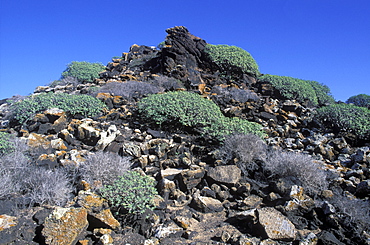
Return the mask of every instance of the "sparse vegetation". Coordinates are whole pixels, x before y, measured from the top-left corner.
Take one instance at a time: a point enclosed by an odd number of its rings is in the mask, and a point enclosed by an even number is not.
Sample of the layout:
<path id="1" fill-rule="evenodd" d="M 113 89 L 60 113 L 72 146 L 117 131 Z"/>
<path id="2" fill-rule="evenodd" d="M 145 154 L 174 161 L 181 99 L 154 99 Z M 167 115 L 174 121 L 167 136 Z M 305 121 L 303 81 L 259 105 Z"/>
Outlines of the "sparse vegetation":
<path id="1" fill-rule="evenodd" d="M 150 177 L 141 175 L 139 172 L 133 171 L 126 171 L 123 175 L 119 177 L 111 184 L 106 185 L 100 189 L 100 192 L 103 197 L 108 200 L 113 210 L 118 214 L 122 213 L 125 214 L 142 214 L 149 210 L 153 210 L 155 206 L 154 207 L 153 199 L 157 192 L 155 188 L 155 181 Z"/>
<path id="2" fill-rule="evenodd" d="M 64 205 L 67 200 L 71 197 L 72 189 L 71 183 L 66 172 L 62 169 L 48 169 L 34 165 L 26 154 L 28 149 L 26 145 L 18 139 L 13 139 L 15 147 L 13 152 L 0 157 L 0 182 L 2 185 L 0 192 L 0 198 L 8 198 L 10 195 L 15 194 L 20 196 L 24 205 L 32 206 L 32 205 L 37 204 Z"/>
<path id="3" fill-rule="evenodd" d="M 316 117 L 327 127 L 331 128 L 337 132 L 349 132 L 353 133 L 360 139 L 370 139 L 370 110 L 364 107 L 361 107 L 350 104 L 343 104 L 335 104 L 320 108 L 317 111 Z"/>
<path id="4" fill-rule="evenodd" d="M 290 152 L 285 152 L 277 150 L 273 150 L 268 156 L 264 163 L 264 169 L 270 173 L 270 178 L 276 179 L 280 178 L 289 177 L 293 177 L 297 179 L 300 183 L 296 183 L 302 186 L 309 193 L 314 195 L 319 193 L 323 190 L 327 189 L 328 185 L 328 181 L 326 179 L 327 176 L 321 165 L 317 162 L 313 160 L 311 156 L 300 153 Z"/>
<path id="5" fill-rule="evenodd" d="M 168 93 L 151 95 L 141 100 L 138 105 L 139 110 L 146 119 L 154 122 L 160 126 L 167 125 L 176 126 L 184 129 L 189 128 L 204 135 L 209 135 L 219 137 L 237 132 L 242 133 L 253 133 L 261 137 L 265 137 L 261 129 L 261 126 L 255 123 L 246 121 L 239 118 L 228 118 L 224 116 L 217 105 L 213 102 L 203 98 L 197 94 L 183 91 L 169 92 Z"/>
<path id="6" fill-rule="evenodd" d="M 93 93 L 96 93 L 94 94 L 101 93 L 109 93 L 117 96 L 121 96 L 126 99 L 131 101 L 135 101 L 141 98 L 146 95 L 151 94 L 155 94 L 163 91 L 163 89 L 159 87 L 149 83 L 145 82 L 131 81 L 127 81 L 129 82 L 113 82 L 105 84 L 105 85 Z"/>
<path id="7" fill-rule="evenodd" d="M 5 154 L 11 153 L 14 149 L 14 144 L 11 140 L 12 135 L 9 134 L 4 132 L 0 132 L 0 156 L 1 156 Z"/>
<path id="8" fill-rule="evenodd" d="M 129 157 L 122 157 L 115 153 L 105 152 L 96 152 L 96 153 L 88 155 L 85 162 L 80 165 L 79 169 L 82 178 L 92 184 L 97 186 L 102 185 L 112 184 L 116 179 L 130 169 L 131 163 Z"/>
<path id="9" fill-rule="evenodd" d="M 204 51 L 213 63 L 214 63 L 218 66 L 221 72 L 225 71 L 230 72 L 235 75 L 245 73 L 256 77 L 260 75 L 258 66 L 256 62 L 252 56 L 246 51 L 239 47 L 226 45 L 217 45 L 207 44 Z"/>
<path id="10" fill-rule="evenodd" d="M 370 95 L 364 94 L 360 94 L 358 95 L 352 96 L 345 102 L 348 104 L 353 104 L 357 106 L 364 107 L 370 109 Z"/>
<path id="11" fill-rule="evenodd" d="M 219 150 L 217 155 L 227 164 L 231 164 L 235 163 L 242 171 L 245 176 L 248 176 L 248 172 L 258 169 L 258 165 L 257 161 L 261 161 L 265 160 L 267 147 L 264 141 L 259 137 L 255 135 L 251 134 L 244 135 L 242 134 L 233 134 L 227 136 L 223 142 L 222 146 Z"/>
<path id="12" fill-rule="evenodd" d="M 58 108 L 67 112 L 72 115 L 76 115 L 79 114 L 85 117 L 90 117 L 95 116 L 102 112 L 106 105 L 98 99 L 88 95 L 76 95 L 61 93 L 53 94 L 55 93 L 45 93 L 37 95 L 30 96 L 23 100 L 15 103 L 11 106 L 12 116 L 17 121 L 22 124 L 32 119 L 32 117 L 36 114 L 52 108 Z"/>
<path id="13" fill-rule="evenodd" d="M 69 64 L 68 64 L 66 69 L 62 74 L 62 79 L 64 79 L 68 77 L 73 77 L 77 79 L 80 83 L 87 82 L 91 82 L 95 79 L 99 77 L 99 73 L 103 71 L 104 71 L 105 67 L 103 64 L 99 63 L 92 63 L 84 61 L 80 62 L 76 61 L 74 61 Z"/>

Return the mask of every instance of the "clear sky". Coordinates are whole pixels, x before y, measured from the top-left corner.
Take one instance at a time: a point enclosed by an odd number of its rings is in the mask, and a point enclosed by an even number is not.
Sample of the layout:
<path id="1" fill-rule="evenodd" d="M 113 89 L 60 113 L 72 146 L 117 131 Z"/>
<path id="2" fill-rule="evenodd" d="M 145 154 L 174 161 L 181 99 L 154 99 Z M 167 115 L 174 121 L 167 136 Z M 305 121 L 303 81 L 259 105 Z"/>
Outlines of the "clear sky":
<path id="1" fill-rule="evenodd" d="M 162 0 L 158 1 L 136 0 L 62 0 L 16 0 L 12 1 L 0 0 L 0 99 L 7 98 L 17 94 L 26 95 L 32 93 L 37 86 L 46 85 L 55 80 L 59 79 L 67 64 L 73 61 L 101 62 L 105 65 L 115 56 L 120 56 L 122 52 L 127 52 L 132 44 L 155 46 L 166 38 L 165 29 L 179 25 L 186 26 L 191 33 L 204 39 L 209 43 L 235 45 L 247 50 L 257 60 L 261 73 L 293 77 L 308 80 L 314 80 L 329 86 L 335 99 L 344 101 L 350 97 L 361 93 L 370 94 L 370 0 L 230 0 L 226 1 L 210 0 Z"/>

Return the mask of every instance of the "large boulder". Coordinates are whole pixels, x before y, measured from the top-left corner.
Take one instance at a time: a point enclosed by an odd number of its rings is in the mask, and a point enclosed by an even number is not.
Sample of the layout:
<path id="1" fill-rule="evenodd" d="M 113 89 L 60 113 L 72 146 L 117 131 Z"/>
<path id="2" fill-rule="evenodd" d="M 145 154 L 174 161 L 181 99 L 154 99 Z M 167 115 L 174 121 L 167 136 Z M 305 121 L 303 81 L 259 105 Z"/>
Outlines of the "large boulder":
<path id="1" fill-rule="evenodd" d="M 46 219 L 44 223 L 44 227 L 41 234 L 45 237 L 46 244 L 53 245 L 71 245 L 76 243 L 78 239 L 80 234 L 88 228 L 87 211 L 85 208 L 63 208 L 57 207 Z"/>
<path id="2" fill-rule="evenodd" d="M 275 209 L 271 207 L 265 207 L 257 210 L 258 214 L 258 221 L 267 237 L 268 238 L 275 240 L 291 241 L 295 239 L 297 235 L 297 231 L 295 227 L 291 221 L 281 213 Z"/>
<path id="3" fill-rule="evenodd" d="M 217 166 L 213 168 L 209 168 L 207 175 L 216 182 L 224 184 L 235 184 L 240 180 L 241 176 L 241 170 L 235 165 L 220 165 L 222 166 Z"/>

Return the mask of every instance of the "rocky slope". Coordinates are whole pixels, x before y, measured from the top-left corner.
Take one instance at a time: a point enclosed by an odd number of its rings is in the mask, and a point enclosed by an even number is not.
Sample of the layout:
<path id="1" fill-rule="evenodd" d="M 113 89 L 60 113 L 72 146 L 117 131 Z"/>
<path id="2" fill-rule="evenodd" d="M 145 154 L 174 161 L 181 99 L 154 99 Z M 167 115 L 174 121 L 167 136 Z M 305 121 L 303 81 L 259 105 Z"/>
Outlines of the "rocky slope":
<path id="1" fill-rule="evenodd" d="M 82 182 L 77 185 L 74 197 L 65 206 L 38 205 L 23 209 L 14 207 L 18 205 L 17 198 L 0 200 L 0 244 L 336 244 L 370 244 L 369 226 L 370 164 L 370 142 L 355 146 L 351 134 L 338 134 L 322 128 L 312 117 L 315 109 L 295 101 L 285 100 L 268 84 L 262 84 L 251 74 L 239 74 L 238 79 L 229 80 L 220 74 L 217 66 L 208 59 L 204 52 L 206 41 L 189 33 L 186 28 L 181 26 L 168 29 L 165 44 L 159 49 L 152 47 L 133 45 L 127 53 L 107 64 L 106 69 L 93 83 L 74 84 L 59 86 L 41 86 L 35 89 L 34 94 L 46 92 L 77 94 L 91 94 L 105 103 L 110 108 L 99 117 L 91 118 L 71 117 L 61 110 L 48 110 L 39 114 L 26 125 L 22 126 L 6 119 L 10 104 L 3 100 L 0 109 L 1 131 L 9 132 L 25 140 L 30 147 L 44 149 L 35 157 L 37 165 L 58 168 L 77 166 L 84 161 L 88 155 L 103 151 L 130 157 L 134 167 L 156 180 L 158 193 L 155 210 L 148 219 L 140 219 L 130 227 L 118 217 L 113 215 L 106 201 L 95 192 L 92 183 Z M 215 102 L 226 116 L 243 118 L 261 124 L 268 135 L 266 142 L 266 153 L 279 150 L 301 154 L 309 154 L 328 175 L 326 188 L 320 192 L 310 191 L 292 177 L 273 178 L 262 168 L 258 159 L 254 169 L 241 169 L 236 156 L 227 161 L 217 154 L 223 146 L 214 139 L 174 129 L 168 130 L 160 129 L 142 119 L 137 111 L 136 104 L 151 89 L 148 84 L 156 86 L 160 92 L 183 90 L 197 93 Z M 109 84 L 131 83 L 130 91 L 117 96 L 117 91 L 109 90 Z M 297 163 L 297 167 L 307 171 L 304 166 Z M 314 171 L 306 176 L 318 174 Z"/>

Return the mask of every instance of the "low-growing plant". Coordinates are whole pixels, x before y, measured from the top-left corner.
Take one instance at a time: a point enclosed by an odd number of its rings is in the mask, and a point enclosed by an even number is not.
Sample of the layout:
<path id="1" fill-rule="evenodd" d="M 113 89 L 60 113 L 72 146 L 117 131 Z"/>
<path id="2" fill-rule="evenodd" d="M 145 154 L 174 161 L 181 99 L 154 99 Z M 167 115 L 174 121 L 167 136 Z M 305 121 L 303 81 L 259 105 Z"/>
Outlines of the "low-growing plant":
<path id="1" fill-rule="evenodd" d="M 320 108 L 316 112 L 316 118 L 320 120 L 325 126 L 331 128 L 337 132 L 350 132 L 356 135 L 360 139 L 370 139 L 370 110 L 364 107 L 361 107 L 350 104 L 340 103 L 342 104 L 335 104 Z"/>
<path id="2" fill-rule="evenodd" d="M 224 116 L 218 106 L 213 102 L 204 98 L 197 94 L 183 91 L 177 91 L 161 94 L 153 94 L 141 100 L 138 105 L 139 111 L 147 120 L 154 122 L 161 127 L 173 126 L 185 129 L 189 128 L 204 135 L 208 135 L 218 137 L 238 132 L 241 133 L 253 133 L 263 137 L 263 133 L 259 124 L 236 118 L 229 118 Z"/>
<path id="3" fill-rule="evenodd" d="M 64 205 L 71 197 L 72 188 L 70 180 L 65 170 L 60 168 L 51 169 L 47 169 L 42 167 L 36 166 L 30 166 L 24 169 L 23 178 L 21 182 L 21 190 L 23 193 L 24 198 L 28 200 L 30 206 L 37 204 Z"/>
<path id="4" fill-rule="evenodd" d="M 352 96 L 345 102 L 348 104 L 353 104 L 357 106 L 364 107 L 370 109 L 370 95 L 364 94 L 360 94 L 358 95 Z"/>
<path id="5" fill-rule="evenodd" d="M 341 214 L 346 218 L 350 219 L 350 223 L 353 228 L 358 228 L 356 229 L 360 235 L 363 230 L 370 231 L 370 226 L 369 228 L 370 220 L 370 204 L 369 200 L 364 200 L 353 198 L 348 197 L 338 193 L 329 199 L 330 203 L 336 207 L 340 214 Z"/>
<path id="6" fill-rule="evenodd" d="M 62 74 L 62 79 L 68 77 L 73 77 L 77 79 L 80 83 L 85 82 L 91 82 L 95 79 L 99 77 L 99 73 L 103 71 L 104 71 L 105 67 L 103 64 L 99 63 L 92 63 L 84 61 L 80 62 L 76 61 L 74 61 L 69 64 L 68 64 L 66 69 Z"/>
<path id="7" fill-rule="evenodd" d="M 219 139 L 220 140 L 224 140 L 224 136 L 237 133 L 242 134 L 252 134 L 256 135 L 261 138 L 265 138 L 266 134 L 263 132 L 262 127 L 258 123 L 252 122 L 236 117 L 231 117 L 233 118 L 223 116 L 212 122 L 212 124 L 201 129 L 202 135 L 209 135 Z"/>
<path id="8" fill-rule="evenodd" d="M 96 91 L 95 90 L 95 94 L 100 93 L 108 93 L 113 94 L 117 96 L 121 96 L 126 99 L 129 100 L 134 101 L 146 95 L 151 94 L 155 94 L 163 91 L 163 89 L 159 87 L 149 83 L 145 82 L 131 81 L 127 81 L 129 82 L 111 82 L 106 84 Z"/>
<path id="9" fill-rule="evenodd" d="M 236 75 L 241 73 L 245 73 L 256 77 L 260 75 L 259 69 L 257 64 L 253 57 L 246 51 L 239 47 L 226 45 L 217 45 L 207 44 L 204 51 L 211 61 L 215 63 L 219 68 L 221 72 L 228 71 Z"/>
<path id="10" fill-rule="evenodd" d="M 123 213 L 124 214 L 142 214 L 149 210 L 153 210 L 155 207 L 153 200 L 157 192 L 155 188 L 155 181 L 151 178 L 147 176 L 143 175 L 136 171 L 126 171 L 123 175 L 119 177 L 111 184 L 106 185 L 99 190 L 103 198 L 107 199 L 109 203 L 113 209 L 117 214 Z"/>
<path id="11" fill-rule="evenodd" d="M 76 115 L 79 114 L 85 117 L 90 117 L 95 116 L 102 112 L 106 105 L 98 99 L 88 95 L 76 95 L 61 93 L 44 93 L 42 94 L 30 96 L 23 100 L 15 103 L 11 105 L 11 109 L 13 117 L 17 121 L 22 124 L 33 118 L 32 117 L 36 114 L 52 108 L 58 108 L 67 112 L 72 115 Z"/>
<path id="12" fill-rule="evenodd" d="M 304 189 L 309 193 L 315 195 L 328 188 L 327 174 L 319 163 L 313 160 L 311 156 L 306 154 L 291 152 L 285 152 L 278 150 L 273 150 L 268 156 L 264 163 L 264 169 L 270 173 L 270 178 L 276 179 L 288 177 L 292 177 L 297 178 Z"/>
<path id="13" fill-rule="evenodd" d="M 14 149 L 14 143 L 11 141 L 12 135 L 8 133 L 4 132 L 0 132 L 0 156 L 1 156 L 5 154 L 11 153 Z"/>
<path id="14" fill-rule="evenodd" d="M 122 157 L 115 153 L 100 151 L 86 156 L 86 161 L 82 163 L 79 167 L 79 171 L 82 178 L 92 184 L 94 184 L 94 182 L 98 182 L 102 185 L 112 184 L 114 180 L 115 180 L 129 170 L 132 164 L 129 157 Z"/>
<path id="15" fill-rule="evenodd" d="M 236 165 L 240 168 L 245 176 L 248 176 L 248 173 L 258 168 L 257 161 L 263 161 L 266 157 L 266 153 L 267 147 L 265 142 L 259 137 L 255 135 L 251 134 L 233 134 L 225 137 L 222 145 L 217 154 L 217 157 L 221 158 L 226 164 L 232 164 L 236 160 Z"/>
<path id="16" fill-rule="evenodd" d="M 266 74 L 258 78 L 259 82 L 270 83 L 284 98 L 292 100 L 296 100 L 302 103 L 306 102 L 310 102 L 314 106 L 318 106 L 319 104 L 317 96 L 315 90 L 310 83 L 310 82 L 303 80 L 285 76 L 270 75 Z"/>
<path id="17" fill-rule="evenodd" d="M 256 77 L 260 75 L 259 70 L 257 63 L 249 53 L 243 49 L 235 46 L 223 45 L 217 45 L 207 44 L 204 50 L 208 57 L 212 61 L 219 67 L 221 71 L 228 71 L 232 73 L 232 74 L 236 74 L 245 73 Z"/>
<path id="18" fill-rule="evenodd" d="M 306 81 L 311 85 L 314 90 L 315 91 L 318 102 L 318 105 L 321 106 L 329 105 L 335 103 L 335 100 L 331 94 L 330 89 L 329 87 L 316 81 L 308 81 L 310 80 Z"/>
<path id="19" fill-rule="evenodd" d="M 37 204 L 63 205 L 70 197 L 72 191 L 70 181 L 64 169 L 48 169 L 37 166 L 31 162 L 27 154 L 28 148 L 26 144 L 17 138 L 11 140 L 13 140 L 15 146 L 14 151 L 0 157 L 0 198 L 8 198 L 9 196 L 14 194 L 20 196 L 23 201 L 22 204 L 30 206 Z"/>

